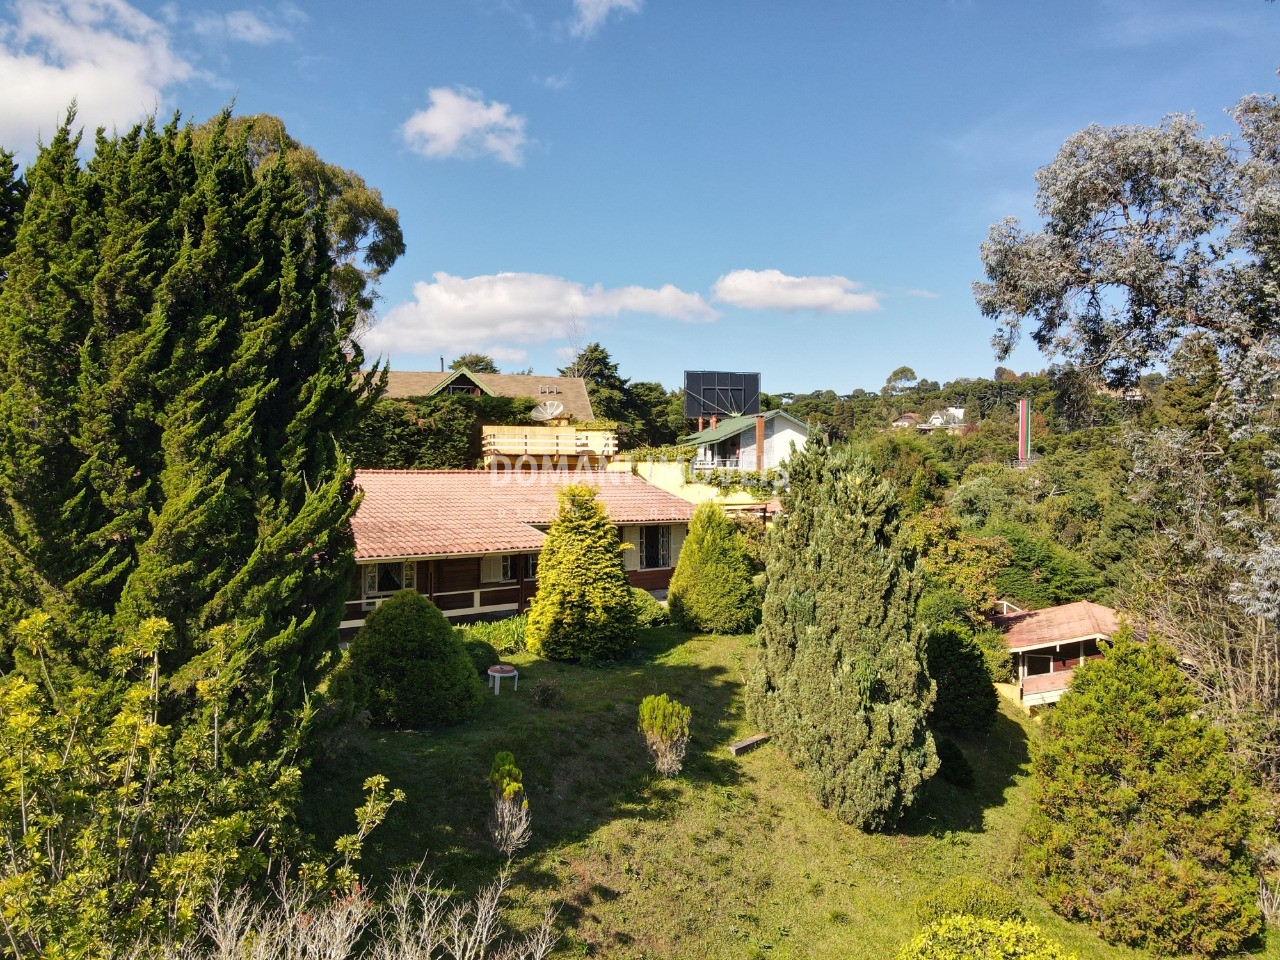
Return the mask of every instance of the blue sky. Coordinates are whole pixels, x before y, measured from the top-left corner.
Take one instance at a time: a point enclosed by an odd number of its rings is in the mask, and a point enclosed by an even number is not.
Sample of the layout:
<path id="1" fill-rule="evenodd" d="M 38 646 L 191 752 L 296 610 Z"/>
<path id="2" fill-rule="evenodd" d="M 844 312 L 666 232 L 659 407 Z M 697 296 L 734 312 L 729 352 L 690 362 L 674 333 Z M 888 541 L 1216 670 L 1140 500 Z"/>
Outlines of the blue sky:
<path id="1" fill-rule="evenodd" d="M 1089 124 L 1156 123 L 1168 112 L 1194 112 L 1213 135 L 1231 132 L 1226 110 L 1244 93 L 1276 91 L 1280 52 L 1280 5 L 1256 0 L 919 0 L 909 3 L 815 0 L 473 0 L 191 4 L 112 0 L 20 0 L 0 4 L 0 142 L 28 156 L 74 95 L 86 124 L 126 125 L 152 109 L 204 119 L 234 98 L 238 113 L 273 112 L 326 159 L 357 171 L 399 211 L 409 251 L 386 279 L 367 347 L 401 369 L 430 369 L 466 350 L 491 351 L 505 368 L 550 371 L 574 342 L 602 341 L 628 376 L 678 385 L 684 368 L 759 370 L 767 391 L 874 388 L 904 362 L 931 380 L 991 374 L 990 323 L 977 313 L 968 286 L 981 275 L 977 249 L 991 223 L 1006 215 L 1034 218 L 1034 173 L 1071 133 Z M 1028 346 L 1012 358 L 1016 369 L 1038 369 L 1048 362 Z"/>

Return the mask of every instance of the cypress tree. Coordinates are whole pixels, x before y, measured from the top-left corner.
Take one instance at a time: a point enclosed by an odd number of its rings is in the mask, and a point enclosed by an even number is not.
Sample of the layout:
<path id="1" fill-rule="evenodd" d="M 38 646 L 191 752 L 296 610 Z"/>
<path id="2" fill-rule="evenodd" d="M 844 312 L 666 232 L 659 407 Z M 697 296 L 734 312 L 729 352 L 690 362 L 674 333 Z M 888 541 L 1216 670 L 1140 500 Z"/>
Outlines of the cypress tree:
<path id="1" fill-rule="evenodd" d="M 989 732 L 998 714 L 998 698 L 984 652 L 967 626 L 948 621 L 931 628 L 927 634 L 926 645 L 928 670 L 936 685 L 936 699 L 930 721 L 934 728 L 963 736 L 979 736 Z"/>
<path id="2" fill-rule="evenodd" d="M 758 608 L 750 564 L 742 537 L 718 505 L 708 502 L 699 506 L 695 512 L 672 578 L 669 591 L 669 607 L 673 620 L 686 630 L 720 633 L 739 633 L 752 627 L 756 621 Z"/>
<path id="3" fill-rule="evenodd" d="M 0 572 L 10 599 L 0 631 L 40 607 L 51 615 L 49 659 L 85 682 L 109 682 L 109 651 L 151 618 L 163 618 L 173 628 L 158 660 L 163 678 L 160 708 L 192 769 L 222 776 L 210 803 L 236 821 L 246 844 L 265 842 L 252 821 L 265 789 L 286 805 L 298 779 L 291 763 L 305 729 L 308 696 L 332 661 L 353 562 L 350 522 L 357 496 L 340 444 L 373 399 L 378 371 L 361 372 L 361 354 L 351 338 L 356 312 L 334 307 L 327 225 L 280 164 L 254 172 L 243 141 L 219 135 L 194 144 L 188 129 L 147 123 L 119 137 L 98 136 L 92 159 L 82 167 L 70 116 L 28 172 L 29 191 L 0 294 L 0 484 L 8 494 L 0 508 Z"/>
<path id="4" fill-rule="evenodd" d="M 892 826 L 910 806 L 923 783 L 936 772 L 939 760 L 925 722 L 936 694 L 926 668 L 923 638 L 914 616 L 919 591 L 914 567 L 915 557 L 900 526 L 899 507 L 892 484 L 876 475 L 868 462 L 847 450 L 815 449 L 793 457 L 783 514 L 770 535 L 767 556 L 767 586 L 760 631 L 761 651 L 747 690 L 749 712 L 800 770 L 814 796 L 842 820 L 868 830 Z"/>
<path id="5" fill-rule="evenodd" d="M 1064 916 L 1089 920 L 1107 940 L 1146 948 L 1154 953 L 1211 956 L 1234 953 L 1260 929 L 1253 864 L 1245 846 L 1253 817 L 1247 785 L 1231 765 L 1224 734 L 1203 716 L 1203 707 L 1189 690 L 1173 652 L 1159 642 L 1139 643 L 1125 626 L 1103 657 L 1078 667 L 1069 692 L 1049 715 L 1032 757 L 1036 813 L 1028 827 L 1030 874 L 1044 896 Z"/>
<path id="6" fill-rule="evenodd" d="M 3 261 L 13 248 L 26 197 L 26 182 L 18 173 L 18 167 L 13 154 L 0 147 L 0 287 L 4 284 L 5 272 Z"/>
<path id="7" fill-rule="evenodd" d="M 559 512 L 546 537 L 540 554 L 538 571 L 539 589 L 529 609 L 525 640 L 530 651 L 552 659 L 593 661 L 615 659 L 629 652 L 636 640 L 636 610 L 631 588 L 624 569 L 617 531 L 591 486 L 571 484 L 559 492 Z"/>

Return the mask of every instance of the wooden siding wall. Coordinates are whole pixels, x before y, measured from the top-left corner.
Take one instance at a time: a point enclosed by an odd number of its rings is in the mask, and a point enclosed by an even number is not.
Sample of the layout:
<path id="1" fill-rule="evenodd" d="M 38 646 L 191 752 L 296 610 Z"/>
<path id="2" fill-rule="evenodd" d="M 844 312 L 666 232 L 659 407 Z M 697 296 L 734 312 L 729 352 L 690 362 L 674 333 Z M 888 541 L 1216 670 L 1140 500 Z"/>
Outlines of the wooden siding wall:
<path id="1" fill-rule="evenodd" d="M 468 610 L 478 598 L 480 606 L 515 606 L 523 613 L 537 592 L 538 583 L 531 573 L 537 553 L 516 555 L 516 580 L 510 583 L 490 584 L 481 582 L 482 557 L 468 557 L 416 561 L 416 590 L 431 599 L 446 614 L 453 610 Z M 344 615 L 344 638 L 349 639 L 357 625 L 365 619 L 371 607 L 366 607 L 362 599 L 364 565 L 358 565 L 350 584 L 350 592 Z M 627 569 L 627 577 L 632 585 L 651 591 L 667 590 L 674 570 L 670 568 L 649 570 Z M 673 568 L 687 530 L 687 524 L 672 524 L 671 547 Z M 624 537 L 628 533 L 638 547 L 639 527 L 623 527 Z M 465 615 L 453 622 L 464 622 L 484 614 Z M 636 550 L 626 552 L 634 557 Z"/>
<path id="2" fill-rule="evenodd" d="M 435 569 L 436 581 L 433 585 L 433 592 L 440 593 L 478 589 L 480 585 L 480 557 L 468 557 L 466 558 L 435 560 Z"/>

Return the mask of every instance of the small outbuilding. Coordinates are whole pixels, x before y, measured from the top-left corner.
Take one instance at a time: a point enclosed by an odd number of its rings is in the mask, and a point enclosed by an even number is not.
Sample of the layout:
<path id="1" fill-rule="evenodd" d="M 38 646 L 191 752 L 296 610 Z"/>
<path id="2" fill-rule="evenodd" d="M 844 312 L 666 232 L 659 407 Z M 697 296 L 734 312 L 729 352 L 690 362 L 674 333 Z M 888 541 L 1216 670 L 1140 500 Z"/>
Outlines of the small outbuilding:
<path id="1" fill-rule="evenodd" d="M 1056 703 L 1069 688 L 1074 670 L 1081 662 L 1102 656 L 1099 643 L 1114 636 L 1119 627 L 1116 610 L 1086 600 L 1034 611 L 1012 611 L 995 618 L 995 624 L 1003 632 L 1006 646 L 1012 652 L 1019 699 L 1023 707 L 1030 709 Z"/>

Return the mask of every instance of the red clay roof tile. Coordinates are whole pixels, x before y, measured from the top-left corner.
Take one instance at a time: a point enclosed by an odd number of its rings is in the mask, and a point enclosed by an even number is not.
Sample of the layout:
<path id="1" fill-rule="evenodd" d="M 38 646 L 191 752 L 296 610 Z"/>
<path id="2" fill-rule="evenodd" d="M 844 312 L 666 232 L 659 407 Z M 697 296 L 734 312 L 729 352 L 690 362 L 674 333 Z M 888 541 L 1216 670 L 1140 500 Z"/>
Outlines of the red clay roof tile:
<path id="1" fill-rule="evenodd" d="M 694 506 L 629 473 L 589 470 L 524 471 L 482 470 L 460 471 L 363 470 L 356 473 L 356 483 L 365 495 L 352 522 L 358 560 L 539 550 L 545 534 L 536 528 L 548 526 L 557 515 L 559 490 L 569 484 L 584 483 L 595 486 L 614 524 L 655 523 L 689 521 Z"/>
<path id="2" fill-rule="evenodd" d="M 996 625 L 1003 631 L 1006 645 L 1010 650 L 1052 644 L 1096 636 L 1113 636 L 1119 627 L 1116 612 L 1110 608 L 1087 601 L 1081 601 L 1039 610 L 1014 613 L 995 618 Z"/>

